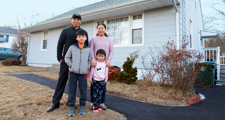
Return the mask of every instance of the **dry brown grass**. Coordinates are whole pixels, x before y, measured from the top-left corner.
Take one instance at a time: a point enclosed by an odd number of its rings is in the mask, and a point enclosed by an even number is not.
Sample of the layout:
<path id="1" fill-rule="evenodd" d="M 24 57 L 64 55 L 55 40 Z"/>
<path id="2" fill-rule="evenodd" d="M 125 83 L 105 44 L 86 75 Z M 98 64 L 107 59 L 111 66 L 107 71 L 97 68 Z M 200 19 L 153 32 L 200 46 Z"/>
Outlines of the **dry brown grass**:
<path id="1" fill-rule="evenodd" d="M 64 95 L 61 101 L 61 105 L 60 108 L 55 110 L 55 111 L 48 113 L 46 111 L 51 104 L 52 96 L 54 92 L 54 90 L 48 87 L 32 82 L 13 77 L 2 72 L 31 72 L 36 71 L 36 69 L 32 67 L 9 66 L 5 67 L 0 65 L 0 119 L 2 120 L 9 119 L 24 120 L 28 119 L 28 120 L 32 119 L 55 120 L 68 119 L 91 120 L 120 119 L 124 119 L 124 116 L 121 114 L 111 110 L 102 111 L 102 112 L 96 114 L 89 110 L 88 107 L 89 102 L 87 102 L 86 109 L 86 114 L 84 115 L 79 115 L 79 102 L 78 104 L 79 98 L 77 98 L 77 100 L 76 105 L 78 109 L 75 109 L 75 116 L 73 117 L 67 117 L 67 116 L 69 109 L 65 104 L 69 95 L 65 94 Z"/>
<path id="2" fill-rule="evenodd" d="M 158 105 L 169 106 L 187 106 L 186 101 L 188 99 L 192 98 L 196 96 L 196 93 L 192 91 L 188 91 L 187 94 L 183 95 L 181 91 L 177 91 L 164 87 L 162 87 L 156 83 L 152 83 L 152 85 L 150 86 L 145 86 L 148 84 L 144 81 L 137 81 L 135 84 L 131 85 L 126 84 L 122 83 L 119 83 L 115 81 L 108 81 L 107 84 L 107 93 L 123 97 L 128 98 L 134 100 L 150 103 Z M 50 79 L 55 80 L 57 81 L 58 77 L 58 72 L 45 72 L 41 73 L 33 73 L 33 74 Z M 90 87 L 90 83 L 88 79 L 88 88 Z"/>
<path id="3" fill-rule="evenodd" d="M 35 69 L 37 68 L 26 66 L 3 66 L 0 61 L 0 73 L 4 73 L 2 72 L 6 73 L 13 72 L 39 72 L 40 70 Z"/>

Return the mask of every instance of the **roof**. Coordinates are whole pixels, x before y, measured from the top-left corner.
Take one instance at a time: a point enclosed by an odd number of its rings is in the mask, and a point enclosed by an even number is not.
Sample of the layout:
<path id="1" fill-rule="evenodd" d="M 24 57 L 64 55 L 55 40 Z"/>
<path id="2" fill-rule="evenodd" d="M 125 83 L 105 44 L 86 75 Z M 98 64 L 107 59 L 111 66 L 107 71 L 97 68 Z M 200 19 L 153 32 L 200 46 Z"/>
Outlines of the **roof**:
<path id="1" fill-rule="evenodd" d="M 128 15 L 133 14 L 142 13 L 147 10 L 165 7 L 169 6 L 173 6 L 173 1 L 171 0 L 106 0 L 99 2 L 89 5 L 77 8 L 74 9 L 54 17 L 34 25 L 26 27 L 27 28 L 21 28 L 20 31 L 29 32 L 29 33 L 46 30 L 53 29 L 59 27 L 65 27 L 69 25 L 71 25 L 71 20 L 70 22 L 71 17 L 74 13 L 78 13 L 81 14 L 82 18 L 82 23 L 106 19 L 108 18 L 112 18 L 120 16 Z M 175 0 L 177 4 L 179 4 L 179 0 Z"/>
<path id="2" fill-rule="evenodd" d="M 46 20 L 42 22 L 39 23 L 43 23 L 54 20 L 66 17 L 71 17 L 74 13 L 78 13 L 80 14 L 91 11 L 99 9 L 108 7 L 123 3 L 131 1 L 136 1 L 134 0 L 103 0 L 105 1 L 101 1 L 96 3 L 81 7 L 76 8 L 69 11 L 56 16 Z"/>
<path id="3" fill-rule="evenodd" d="M 18 32 L 18 30 L 16 29 L 5 27 L 0 27 L 0 34 L 7 34 L 16 35 Z"/>

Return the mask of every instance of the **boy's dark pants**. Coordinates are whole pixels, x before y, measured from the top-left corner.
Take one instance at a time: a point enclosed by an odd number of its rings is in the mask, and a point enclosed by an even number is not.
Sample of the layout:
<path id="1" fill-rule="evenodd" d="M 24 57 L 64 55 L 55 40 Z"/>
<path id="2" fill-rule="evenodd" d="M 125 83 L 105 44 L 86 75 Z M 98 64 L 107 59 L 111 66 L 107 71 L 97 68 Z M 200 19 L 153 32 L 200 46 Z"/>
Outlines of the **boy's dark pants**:
<path id="1" fill-rule="evenodd" d="M 58 80 L 54 95 L 53 94 L 53 98 L 52 103 L 56 105 L 59 105 L 60 103 L 60 101 L 62 97 L 67 81 L 68 77 L 68 73 L 69 69 L 68 71 L 68 66 L 63 59 L 60 65 L 59 77 Z"/>
<path id="2" fill-rule="evenodd" d="M 103 87 L 103 93 L 101 101 L 101 103 L 104 103 L 105 105 L 105 101 L 106 91 L 106 82 Z M 90 91 L 91 103 L 93 103 L 93 85 L 91 83 Z"/>
<path id="3" fill-rule="evenodd" d="M 86 102 L 86 95 L 87 83 L 87 79 L 86 81 L 85 76 L 86 75 L 76 74 L 72 72 L 70 72 L 70 76 L 68 86 L 69 84 L 69 89 L 68 104 L 71 107 L 75 107 L 76 98 L 76 94 L 77 82 L 79 79 L 79 83 L 80 97 L 80 106 L 85 106 Z"/>

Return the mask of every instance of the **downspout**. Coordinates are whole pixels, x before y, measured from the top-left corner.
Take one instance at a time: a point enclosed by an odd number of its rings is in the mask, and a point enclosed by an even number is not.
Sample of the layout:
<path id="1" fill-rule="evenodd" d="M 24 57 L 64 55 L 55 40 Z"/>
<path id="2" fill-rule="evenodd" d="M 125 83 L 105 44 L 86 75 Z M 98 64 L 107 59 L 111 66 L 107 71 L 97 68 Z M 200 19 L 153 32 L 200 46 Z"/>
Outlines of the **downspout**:
<path id="1" fill-rule="evenodd" d="M 27 50 L 27 54 L 26 59 L 27 57 L 26 63 L 28 66 L 29 57 L 30 45 L 30 39 L 31 35 L 29 33 L 28 40 L 28 45 Z"/>
<path id="2" fill-rule="evenodd" d="M 179 13 L 177 5 L 175 0 L 172 0 L 174 8 L 175 8 L 176 14 L 176 41 L 177 39 L 176 43 L 178 44 L 176 44 L 178 51 L 179 49 L 179 45 L 180 47 L 179 40 Z"/>

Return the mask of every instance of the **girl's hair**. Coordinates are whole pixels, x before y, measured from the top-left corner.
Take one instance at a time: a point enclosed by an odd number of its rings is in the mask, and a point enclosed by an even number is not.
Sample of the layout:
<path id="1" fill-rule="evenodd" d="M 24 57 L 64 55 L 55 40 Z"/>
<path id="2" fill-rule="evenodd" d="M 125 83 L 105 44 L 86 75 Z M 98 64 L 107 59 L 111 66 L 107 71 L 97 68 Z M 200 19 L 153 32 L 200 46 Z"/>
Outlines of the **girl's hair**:
<path id="1" fill-rule="evenodd" d="M 102 55 L 106 56 L 106 52 L 102 49 L 98 49 L 96 53 L 96 55 L 100 54 L 104 54 Z"/>
<path id="2" fill-rule="evenodd" d="M 96 28 L 98 28 L 99 25 L 103 25 L 106 30 L 106 25 L 105 24 L 100 22 L 100 24 L 99 22 Z M 104 35 L 107 37 L 109 36 L 107 35 L 105 31 Z M 98 36 L 98 33 L 95 35 Z"/>

